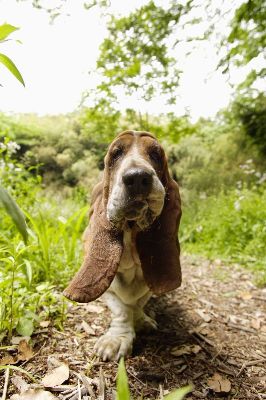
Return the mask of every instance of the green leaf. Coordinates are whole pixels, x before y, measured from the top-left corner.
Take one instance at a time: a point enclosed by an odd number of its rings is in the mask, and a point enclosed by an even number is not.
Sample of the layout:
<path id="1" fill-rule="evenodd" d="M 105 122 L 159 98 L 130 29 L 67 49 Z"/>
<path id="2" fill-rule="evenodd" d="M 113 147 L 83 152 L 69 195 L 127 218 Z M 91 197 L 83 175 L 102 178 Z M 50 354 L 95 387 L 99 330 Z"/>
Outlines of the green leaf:
<path id="1" fill-rule="evenodd" d="M 25 270 L 27 278 L 29 285 L 31 285 L 32 279 L 32 268 L 31 264 L 29 260 L 24 260 L 25 268 L 26 266 Z"/>
<path id="2" fill-rule="evenodd" d="M 27 243 L 28 236 L 27 227 L 24 216 L 21 210 L 15 201 L 4 188 L 0 187 L 0 200 L 3 204 L 7 212 L 11 217 L 17 228 L 22 236 L 25 243 Z"/>
<path id="3" fill-rule="evenodd" d="M 17 333 L 22 336 L 31 336 L 33 332 L 34 328 L 32 319 L 25 318 L 21 318 L 18 323 L 16 329 Z"/>
<path id="4" fill-rule="evenodd" d="M 19 29 L 19 28 L 13 26 L 9 24 L 5 23 L 5 24 L 0 25 L 0 41 L 4 40 L 13 32 Z"/>
<path id="5" fill-rule="evenodd" d="M 130 394 L 128 382 L 127 374 L 123 358 L 121 358 L 119 362 L 118 370 L 116 388 L 117 386 L 117 400 L 130 400 Z"/>
<path id="6" fill-rule="evenodd" d="M 25 87 L 25 84 L 23 78 L 21 74 L 14 63 L 13 62 L 10 58 L 5 55 L 1 53 L 0 54 L 0 63 L 2 63 Z"/>
<path id="7" fill-rule="evenodd" d="M 193 387 L 190 385 L 183 387 L 175 390 L 171 392 L 167 395 L 162 398 L 165 400 L 180 400 L 184 399 L 185 395 L 189 393 L 193 390 Z"/>

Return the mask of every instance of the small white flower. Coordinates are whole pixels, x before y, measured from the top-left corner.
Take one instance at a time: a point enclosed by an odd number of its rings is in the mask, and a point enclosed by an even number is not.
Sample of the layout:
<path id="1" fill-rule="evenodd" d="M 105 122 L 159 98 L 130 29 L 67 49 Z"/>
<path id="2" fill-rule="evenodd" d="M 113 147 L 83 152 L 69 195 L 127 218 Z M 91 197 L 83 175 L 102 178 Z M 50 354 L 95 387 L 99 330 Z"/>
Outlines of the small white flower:
<path id="1" fill-rule="evenodd" d="M 16 151 L 20 149 L 20 145 L 13 141 L 9 141 L 7 144 L 7 148 L 10 154 L 11 154 L 18 152 Z"/>
<path id="2" fill-rule="evenodd" d="M 266 180 L 266 173 L 263 173 L 261 177 L 258 182 L 258 184 L 261 184 L 265 182 Z"/>
<path id="3" fill-rule="evenodd" d="M 206 193 L 204 192 L 200 192 L 199 198 L 203 200 L 205 200 L 207 197 Z"/>
<path id="4" fill-rule="evenodd" d="M 198 233 L 202 232 L 203 228 L 200 224 L 197 228 L 196 226 L 196 230 Z"/>
<path id="5" fill-rule="evenodd" d="M 8 163 L 7 165 L 10 170 L 13 170 L 14 168 L 14 164 L 12 163 Z"/>
<path id="6" fill-rule="evenodd" d="M 234 203 L 234 206 L 235 210 L 239 211 L 241 208 L 240 200 L 236 200 Z"/>

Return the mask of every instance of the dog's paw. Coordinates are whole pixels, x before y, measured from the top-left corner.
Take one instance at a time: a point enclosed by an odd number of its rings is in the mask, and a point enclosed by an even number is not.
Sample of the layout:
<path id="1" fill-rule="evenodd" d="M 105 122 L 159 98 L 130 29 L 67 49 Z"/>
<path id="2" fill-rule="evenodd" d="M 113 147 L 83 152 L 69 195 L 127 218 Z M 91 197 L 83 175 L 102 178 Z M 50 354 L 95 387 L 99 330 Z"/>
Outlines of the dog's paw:
<path id="1" fill-rule="evenodd" d="M 152 318 L 143 312 L 139 313 L 141 314 L 138 314 L 135 320 L 135 327 L 136 331 L 148 331 L 157 330 L 158 328 L 157 322 Z"/>
<path id="2" fill-rule="evenodd" d="M 130 355 L 132 351 L 133 343 L 133 335 L 118 335 L 120 336 L 111 335 L 107 333 L 99 338 L 95 345 L 94 350 L 100 358 L 101 357 L 104 361 L 110 360 L 114 360 L 118 361 L 121 357 L 125 357 Z"/>

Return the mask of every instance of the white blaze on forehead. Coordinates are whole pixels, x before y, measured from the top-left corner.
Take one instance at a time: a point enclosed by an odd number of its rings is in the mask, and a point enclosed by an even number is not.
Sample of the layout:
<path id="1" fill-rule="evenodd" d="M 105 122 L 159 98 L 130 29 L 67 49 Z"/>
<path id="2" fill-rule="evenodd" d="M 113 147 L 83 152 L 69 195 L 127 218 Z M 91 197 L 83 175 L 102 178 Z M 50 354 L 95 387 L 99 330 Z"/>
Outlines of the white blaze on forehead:
<path id="1" fill-rule="evenodd" d="M 151 164 L 140 154 L 139 147 L 138 147 L 136 142 L 135 142 L 128 153 L 124 158 L 121 163 L 120 167 L 117 171 L 117 176 L 116 176 L 120 182 L 121 180 L 124 172 L 131 168 L 141 168 L 145 169 L 145 170 L 155 174 L 155 171 Z"/>

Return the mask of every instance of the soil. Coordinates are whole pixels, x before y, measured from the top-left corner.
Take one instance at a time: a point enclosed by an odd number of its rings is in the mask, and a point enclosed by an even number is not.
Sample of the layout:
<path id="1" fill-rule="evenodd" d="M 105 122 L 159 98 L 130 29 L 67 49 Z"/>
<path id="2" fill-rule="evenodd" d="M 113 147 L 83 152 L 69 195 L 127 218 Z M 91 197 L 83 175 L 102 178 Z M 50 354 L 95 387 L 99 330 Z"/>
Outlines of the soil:
<path id="1" fill-rule="evenodd" d="M 192 383 L 194 389 L 185 399 L 266 399 L 266 289 L 256 287 L 249 272 L 236 265 L 226 266 L 219 259 L 212 262 L 198 257 L 184 256 L 182 264 L 183 274 L 182 288 L 161 297 L 153 297 L 147 307 L 147 312 L 158 321 L 158 331 L 138 333 L 132 356 L 125 361 L 132 398 L 156 399 L 176 388 Z M 31 339 L 34 354 L 32 358 L 18 365 L 24 370 L 30 372 L 38 382 L 46 373 L 51 357 L 69 363 L 70 377 L 62 386 L 50 390 L 56 398 L 67 399 L 114 399 L 117 362 L 101 362 L 92 351 L 96 340 L 106 329 L 110 320 L 109 312 L 101 300 L 84 305 L 69 305 L 63 331 L 52 326 L 42 327 L 34 333 Z M 90 390 L 82 389 L 82 379 L 78 382 L 81 373 L 89 377 Z M 7 399 L 14 393 L 19 393 L 9 376 Z M 17 370 L 11 375 L 21 375 L 26 382 L 31 381 Z M 2 375 L 0 383 L 4 386 L 5 377 Z"/>

